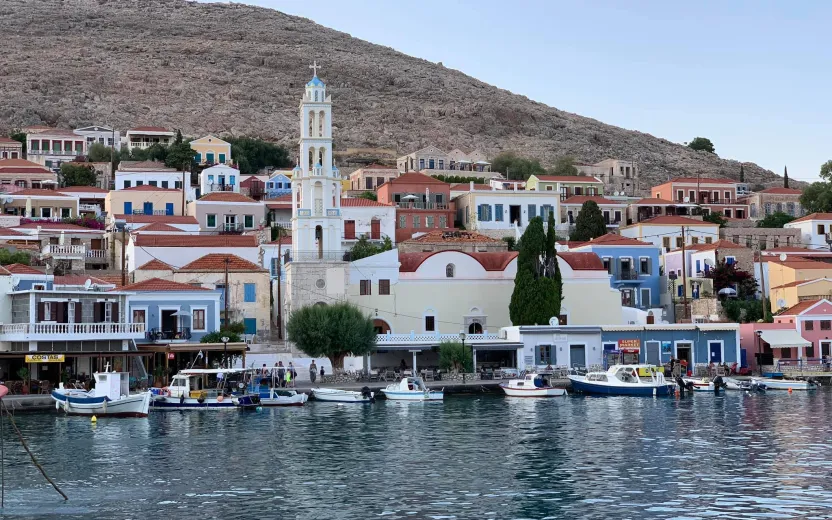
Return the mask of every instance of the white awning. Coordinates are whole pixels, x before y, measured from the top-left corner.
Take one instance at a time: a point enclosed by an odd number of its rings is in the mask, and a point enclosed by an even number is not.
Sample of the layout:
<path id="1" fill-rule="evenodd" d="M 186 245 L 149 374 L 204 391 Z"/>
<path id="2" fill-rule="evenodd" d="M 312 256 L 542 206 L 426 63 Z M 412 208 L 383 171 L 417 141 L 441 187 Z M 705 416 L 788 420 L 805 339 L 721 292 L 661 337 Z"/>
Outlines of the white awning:
<path id="1" fill-rule="evenodd" d="M 808 347 L 812 346 L 812 343 L 806 340 L 796 331 L 792 329 L 787 330 L 763 330 L 761 334 L 761 339 L 769 344 L 770 348 L 783 348 L 804 347 Z"/>

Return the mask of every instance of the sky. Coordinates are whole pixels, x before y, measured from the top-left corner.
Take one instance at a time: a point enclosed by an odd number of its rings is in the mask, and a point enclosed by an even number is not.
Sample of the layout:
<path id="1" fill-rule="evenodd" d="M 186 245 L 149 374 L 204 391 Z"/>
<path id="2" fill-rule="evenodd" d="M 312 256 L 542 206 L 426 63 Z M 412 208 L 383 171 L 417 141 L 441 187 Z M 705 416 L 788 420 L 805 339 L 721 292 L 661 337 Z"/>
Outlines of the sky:
<path id="1" fill-rule="evenodd" d="M 832 158 L 832 18 L 832 2 L 817 1 L 781 2 L 735 0 L 686 2 L 594 0 L 590 2 L 562 2 L 558 0 L 420 0 L 416 3 L 397 0 L 248 0 L 243 3 L 272 8 L 309 19 L 353 36 L 456 69 L 480 80 L 563 110 L 684 144 L 699 135 L 711 139 L 721 157 L 756 163 L 781 175 L 787 165 L 790 178 L 809 181 L 817 179 L 820 164 Z"/>

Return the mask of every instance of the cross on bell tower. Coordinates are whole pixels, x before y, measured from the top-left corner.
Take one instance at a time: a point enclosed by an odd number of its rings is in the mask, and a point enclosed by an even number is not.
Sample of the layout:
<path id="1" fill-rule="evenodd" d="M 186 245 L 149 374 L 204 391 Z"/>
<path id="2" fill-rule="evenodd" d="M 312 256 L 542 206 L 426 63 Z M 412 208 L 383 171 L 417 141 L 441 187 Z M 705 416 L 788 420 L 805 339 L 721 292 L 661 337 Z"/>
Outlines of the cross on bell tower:
<path id="1" fill-rule="evenodd" d="M 317 77 L 317 69 L 322 68 L 321 66 L 317 65 L 317 61 L 315 60 L 313 60 L 313 64 L 308 67 L 313 70 L 313 76 Z"/>

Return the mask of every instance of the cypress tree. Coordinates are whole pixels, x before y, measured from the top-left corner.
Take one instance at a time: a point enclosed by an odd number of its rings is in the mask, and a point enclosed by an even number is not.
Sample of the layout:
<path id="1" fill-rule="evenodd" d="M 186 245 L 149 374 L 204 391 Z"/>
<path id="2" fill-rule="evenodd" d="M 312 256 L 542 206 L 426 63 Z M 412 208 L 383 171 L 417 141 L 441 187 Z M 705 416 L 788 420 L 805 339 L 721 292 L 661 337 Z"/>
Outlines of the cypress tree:
<path id="1" fill-rule="evenodd" d="M 788 175 L 787 168 L 788 167 L 784 166 L 784 188 L 789 188 L 789 179 Z"/>
<path id="2" fill-rule="evenodd" d="M 547 277 L 545 262 L 547 257 L 547 237 L 544 231 L 541 217 L 534 217 L 530 222 L 521 238 L 517 264 L 517 273 L 515 279 L 515 285 L 509 306 L 511 322 L 515 325 L 524 325 L 547 324 L 550 318 L 558 316 L 560 312 L 560 295 L 557 291 L 554 276 Z"/>
<path id="3" fill-rule="evenodd" d="M 554 281 L 554 285 L 557 302 L 558 313 L 559 315 L 560 305 L 563 299 L 563 286 L 562 277 L 558 262 L 556 250 L 556 244 L 555 221 L 553 212 L 550 212 L 548 221 L 546 257 L 548 269 L 547 276 L 551 276 Z"/>
<path id="4" fill-rule="evenodd" d="M 607 231 L 602 212 L 596 202 L 591 200 L 584 202 L 575 222 L 575 230 L 569 238 L 574 241 L 588 241 L 594 238 L 604 235 Z"/>
<path id="5" fill-rule="evenodd" d="M 741 163 L 741 167 L 739 177 L 739 182 L 744 183 L 745 181 L 744 168 L 742 164 Z"/>

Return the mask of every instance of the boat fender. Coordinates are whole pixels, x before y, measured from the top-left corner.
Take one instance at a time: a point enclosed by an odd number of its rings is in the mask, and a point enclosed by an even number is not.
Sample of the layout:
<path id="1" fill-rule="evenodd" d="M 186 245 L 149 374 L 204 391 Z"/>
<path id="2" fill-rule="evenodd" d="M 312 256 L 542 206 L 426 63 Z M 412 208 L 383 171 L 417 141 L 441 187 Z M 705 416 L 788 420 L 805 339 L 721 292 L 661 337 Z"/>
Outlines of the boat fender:
<path id="1" fill-rule="evenodd" d="M 222 395 L 218 395 L 217 398 L 217 402 L 222 402 L 224 400 L 224 396 Z"/>
<path id="2" fill-rule="evenodd" d="M 197 399 L 197 400 L 199 404 L 203 404 L 205 401 L 205 397 L 202 395 L 200 395 Z"/>
<path id="3" fill-rule="evenodd" d="M 180 396 L 180 404 L 184 404 L 185 398 L 184 391 Z"/>

